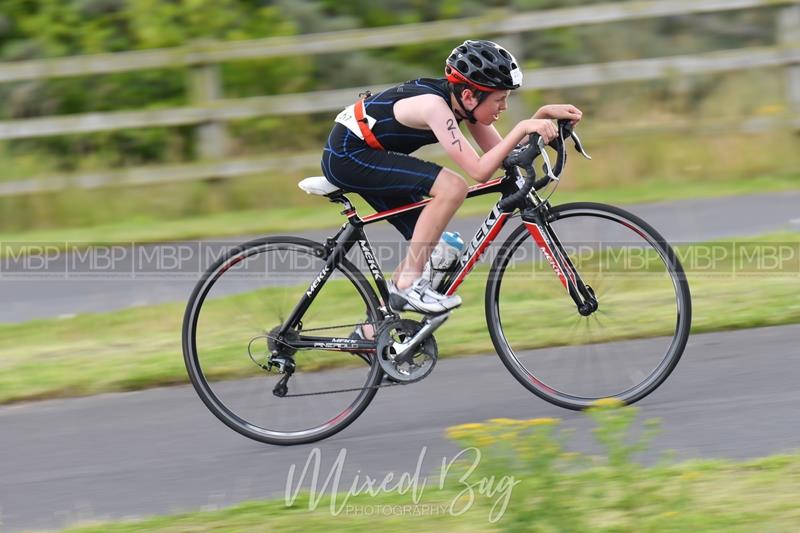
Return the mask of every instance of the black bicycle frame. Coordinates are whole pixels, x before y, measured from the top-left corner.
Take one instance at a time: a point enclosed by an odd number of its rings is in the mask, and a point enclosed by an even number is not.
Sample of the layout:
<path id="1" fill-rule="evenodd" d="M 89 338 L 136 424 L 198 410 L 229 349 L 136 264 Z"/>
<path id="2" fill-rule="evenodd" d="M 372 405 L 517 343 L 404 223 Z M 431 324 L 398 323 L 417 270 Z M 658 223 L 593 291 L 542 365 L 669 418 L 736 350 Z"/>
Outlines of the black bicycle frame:
<path id="1" fill-rule="evenodd" d="M 300 329 L 302 318 L 316 297 L 320 289 L 330 277 L 338 264 L 347 254 L 354 245 L 358 242 L 375 280 L 381 295 L 383 302 L 388 302 L 388 289 L 382 272 L 376 261 L 367 237 L 363 230 L 363 225 L 350 218 L 335 237 L 328 239 L 325 248 L 327 255 L 325 264 L 305 292 L 278 332 L 278 338 L 283 341 L 298 349 L 307 348 L 354 352 L 370 351 L 375 349 L 375 342 L 345 338 L 318 337 L 301 335 L 296 338 L 288 337 L 287 332 Z"/>
<path id="2" fill-rule="evenodd" d="M 328 239 L 325 246 L 327 261 L 278 332 L 279 339 L 297 349 L 311 348 L 335 351 L 367 352 L 375 349 L 375 341 L 300 335 L 288 335 L 290 331 L 301 330 L 302 318 L 321 288 L 329 278 L 338 264 L 357 243 L 360 248 L 364 259 L 378 289 L 382 305 L 381 310 L 384 318 L 395 316 L 388 305 L 389 295 L 387 283 L 363 227 L 398 215 L 423 209 L 432 199 L 426 200 L 360 218 L 348 199 L 341 192 L 328 198 L 345 206 L 343 213 L 348 219 L 335 236 Z M 549 206 L 540 203 L 538 208 L 529 207 L 522 212 L 522 220 L 580 310 L 586 308 L 587 302 L 594 301 L 594 297 L 586 287 L 544 216 Z M 513 211 L 502 211 L 498 202 L 483 222 L 465 248 L 445 282 L 443 292 L 449 295 L 454 293 L 504 226 Z M 467 198 L 500 192 L 504 197 L 515 192 L 514 176 L 507 176 L 468 188 Z"/>

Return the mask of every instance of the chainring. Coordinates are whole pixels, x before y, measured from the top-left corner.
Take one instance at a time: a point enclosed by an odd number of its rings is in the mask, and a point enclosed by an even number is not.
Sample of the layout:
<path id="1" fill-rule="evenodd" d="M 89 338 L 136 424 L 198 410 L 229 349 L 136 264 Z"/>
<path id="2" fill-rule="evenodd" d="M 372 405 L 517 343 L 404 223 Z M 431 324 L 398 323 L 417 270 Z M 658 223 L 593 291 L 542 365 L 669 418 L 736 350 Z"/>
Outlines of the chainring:
<path id="1" fill-rule="evenodd" d="M 376 353 L 381 367 L 391 380 L 401 383 L 406 383 L 420 380 L 427 376 L 434 368 L 438 355 L 437 343 L 432 335 L 422 342 L 414 351 L 402 360 L 398 359 L 398 354 L 402 349 L 402 344 L 411 339 L 422 327 L 422 323 L 407 319 L 390 320 L 380 326 L 376 336 Z"/>

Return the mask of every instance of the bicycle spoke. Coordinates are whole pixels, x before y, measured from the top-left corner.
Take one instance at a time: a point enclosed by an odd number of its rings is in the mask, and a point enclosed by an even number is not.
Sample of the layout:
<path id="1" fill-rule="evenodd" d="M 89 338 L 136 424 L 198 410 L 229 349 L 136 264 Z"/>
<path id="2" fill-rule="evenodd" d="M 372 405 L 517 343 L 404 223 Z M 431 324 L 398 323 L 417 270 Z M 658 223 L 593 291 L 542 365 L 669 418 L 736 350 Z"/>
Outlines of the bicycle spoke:
<path id="1" fill-rule="evenodd" d="M 287 320 L 305 294 L 308 287 L 322 269 L 325 262 L 302 243 L 263 243 L 243 261 L 235 262 L 204 289 L 204 301 L 192 319 L 195 326 L 187 367 L 199 393 L 205 396 L 213 413 L 245 436 L 268 442 L 281 443 L 310 442 L 334 433 L 349 424 L 374 396 L 375 390 L 371 388 L 381 377 L 378 364 L 346 352 L 292 348 L 291 339 L 297 332 L 289 331 L 283 342 L 275 337 L 275 330 Z M 315 299 L 302 316 L 303 329 L 334 328 L 319 335 L 325 337 L 348 335 L 341 324 L 378 320 L 378 303 L 362 275 L 359 285 L 343 274 L 340 266 L 317 290 Z M 275 388 L 284 377 L 275 366 L 270 372 L 253 362 L 251 356 L 262 365 L 276 357 L 291 370 L 285 393 Z M 191 322 L 184 327 L 184 333 L 191 330 Z M 321 396 L 315 394 L 332 391 L 336 393 Z"/>
<path id="2" fill-rule="evenodd" d="M 542 257 L 526 230 L 521 227 L 509 237 L 510 246 L 496 259 L 492 277 L 513 280 L 490 286 L 490 327 L 499 354 L 510 362 L 510 368 L 520 382 L 542 397 L 564 407 L 584 408 L 597 398 L 617 396 L 626 401 L 635 401 L 650 392 L 665 379 L 682 353 L 690 322 L 690 314 L 678 316 L 679 304 L 688 311 L 690 306 L 688 289 L 657 247 L 662 238 L 646 238 L 651 230 L 628 214 L 599 204 L 574 204 L 552 209 L 557 214 L 550 223 L 554 235 L 569 235 L 571 240 L 563 244 L 564 250 L 580 250 L 583 243 L 595 250 L 590 255 L 576 252 L 568 255 L 578 275 L 594 292 L 599 307 L 588 317 L 577 317 L 576 305 L 557 280 L 546 276 L 527 276 L 536 294 L 523 303 L 525 273 L 530 271 L 531 258 L 540 265 Z M 545 342 L 569 345 L 562 348 L 531 350 L 543 333 L 547 335 Z M 552 365 L 553 357 L 560 361 L 569 356 L 574 362 L 560 367 Z M 514 254 L 523 245 L 534 250 L 533 254 Z M 581 239 L 581 235 L 592 235 L 594 240 Z M 502 335 L 494 334 L 501 325 Z M 494 272 L 502 265 L 502 273 Z"/>

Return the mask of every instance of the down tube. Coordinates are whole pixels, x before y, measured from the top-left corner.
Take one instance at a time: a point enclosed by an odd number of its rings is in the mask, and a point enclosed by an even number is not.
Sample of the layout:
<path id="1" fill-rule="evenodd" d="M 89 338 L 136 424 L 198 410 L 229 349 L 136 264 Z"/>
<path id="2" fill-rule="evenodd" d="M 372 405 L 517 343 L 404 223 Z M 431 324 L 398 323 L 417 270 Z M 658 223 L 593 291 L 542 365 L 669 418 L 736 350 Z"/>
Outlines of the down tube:
<path id="1" fill-rule="evenodd" d="M 459 260 L 457 270 L 452 282 L 445 292 L 446 295 L 453 295 L 457 289 L 483 254 L 485 250 L 497 236 L 505 224 L 510 214 L 501 211 L 496 205 L 478 230 Z"/>

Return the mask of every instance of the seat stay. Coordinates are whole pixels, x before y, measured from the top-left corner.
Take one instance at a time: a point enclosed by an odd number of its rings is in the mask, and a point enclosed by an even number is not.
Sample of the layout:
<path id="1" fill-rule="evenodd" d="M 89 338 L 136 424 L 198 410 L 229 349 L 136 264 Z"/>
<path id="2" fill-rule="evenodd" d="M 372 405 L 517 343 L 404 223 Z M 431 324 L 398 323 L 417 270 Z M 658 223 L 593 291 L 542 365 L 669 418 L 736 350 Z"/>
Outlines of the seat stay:
<path id="1" fill-rule="evenodd" d="M 352 224 L 345 227 L 339 239 L 333 248 L 328 248 L 328 255 L 325 264 L 306 290 L 300 300 L 279 329 L 279 335 L 285 335 L 287 331 L 297 328 L 306 312 L 316 297 L 321 288 L 330 277 L 340 261 L 344 258 L 355 243 L 354 234 L 363 235 L 363 231 L 359 226 Z"/>
<path id="2" fill-rule="evenodd" d="M 363 223 L 356 219 L 350 218 L 337 235 L 336 239 L 328 239 L 326 247 L 328 254 L 325 264 L 311 283 L 299 302 L 284 322 L 279 331 L 279 335 L 285 335 L 287 331 L 296 329 L 301 322 L 304 315 L 313 302 L 318 293 L 333 273 L 339 263 L 357 243 L 358 244 L 378 289 L 382 313 L 386 316 L 393 314 L 388 306 L 389 294 L 386 280 L 363 228 Z M 309 341 L 312 345 L 303 345 L 303 347 L 314 347 L 313 342 L 323 342 L 324 339 L 313 339 Z M 356 351 L 363 347 L 356 346 Z"/>

